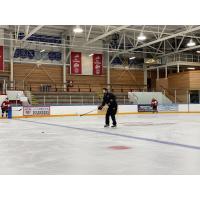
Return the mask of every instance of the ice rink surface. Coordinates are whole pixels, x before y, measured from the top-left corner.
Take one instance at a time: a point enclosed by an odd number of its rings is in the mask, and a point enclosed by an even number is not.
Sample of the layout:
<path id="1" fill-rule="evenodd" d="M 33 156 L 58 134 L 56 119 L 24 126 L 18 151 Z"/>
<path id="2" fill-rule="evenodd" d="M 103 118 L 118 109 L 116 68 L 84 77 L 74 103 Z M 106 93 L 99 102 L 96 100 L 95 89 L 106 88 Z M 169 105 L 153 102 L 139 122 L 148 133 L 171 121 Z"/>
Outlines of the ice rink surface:
<path id="1" fill-rule="evenodd" d="M 118 175 L 129 174 L 137 175 L 144 174 L 200 174 L 200 114 L 140 114 L 136 115 L 121 115 L 117 116 L 118 128 L 104 128 L 104 116 L 65 117 L 45 118 L 13 119 L 12 120 L 4 119 L 0 119 L 0 174 L 39 174 L 49 175 L 53 174 L 58 175 L 89 175 L 87 174 L 96 175 L 100 174 L 110 175 L 114 174 Z"/>

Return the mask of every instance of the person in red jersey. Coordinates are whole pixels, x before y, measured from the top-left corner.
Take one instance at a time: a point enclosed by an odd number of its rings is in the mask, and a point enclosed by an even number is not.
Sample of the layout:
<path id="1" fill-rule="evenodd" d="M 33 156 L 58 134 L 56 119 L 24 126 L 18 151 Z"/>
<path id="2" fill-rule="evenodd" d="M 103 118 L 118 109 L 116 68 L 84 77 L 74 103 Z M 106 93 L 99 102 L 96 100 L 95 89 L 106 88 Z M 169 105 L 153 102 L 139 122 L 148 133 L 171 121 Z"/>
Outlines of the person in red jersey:
<path id="1" fill-rule="evenodd" d="M 2 117 L 4 117 L 4 113 L 6 113 L 6 117 L 8 117 L 8 112 L 10 105 L 9 99 L 7 97 L 5 101 L 4 100 L 1 106 L 2 112 Z"/>
<path id="2" fill-rule="evenodd" d="M 153 113 L 158 112 L 157 108 L 158 106 L 158 102 L 154 97 L 151 102 L 151 106 L 153 110 Z"/>

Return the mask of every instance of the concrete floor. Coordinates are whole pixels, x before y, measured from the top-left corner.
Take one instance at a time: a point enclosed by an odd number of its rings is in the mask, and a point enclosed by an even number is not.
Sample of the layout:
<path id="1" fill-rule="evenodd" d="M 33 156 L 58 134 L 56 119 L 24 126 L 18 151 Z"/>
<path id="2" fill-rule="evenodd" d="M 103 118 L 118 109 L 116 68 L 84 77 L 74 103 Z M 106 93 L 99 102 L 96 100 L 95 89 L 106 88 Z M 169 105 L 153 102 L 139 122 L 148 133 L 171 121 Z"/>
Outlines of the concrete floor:
<path id="1" fill-rule="evenodd" d="M 117 116 L 118 128 L 104 128 L 104 116 L 65 117 L 49 118 L 13 119 L 12 120 L 4 119 L 0 119 L 0 174 L 58 174 L 62 175 L 69 174 L 103 174 L 118 174 L 116 175 L 126 174 L 200 174 L 200 114 L 150 114 L 146 115 L 142 114 L 136 115 L 123 115 Z"/>

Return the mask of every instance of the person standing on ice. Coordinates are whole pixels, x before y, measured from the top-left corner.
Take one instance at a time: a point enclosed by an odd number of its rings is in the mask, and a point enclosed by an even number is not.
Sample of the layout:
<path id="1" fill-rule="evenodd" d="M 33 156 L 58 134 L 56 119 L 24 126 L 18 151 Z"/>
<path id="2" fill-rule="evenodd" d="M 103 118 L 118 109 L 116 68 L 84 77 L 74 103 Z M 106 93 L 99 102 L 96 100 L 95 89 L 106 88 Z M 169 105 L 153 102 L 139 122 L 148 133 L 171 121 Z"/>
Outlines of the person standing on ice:
<path id="1" fill-rule="evenodd" d="M 158 104 L 158 102 L 154 97 L 151 102 L 151 106 L 153 110 L 153 113 L 156 113 L 154 112 L 158 113 L 158 108 L 157 110 Z"/>
<path id="2" fill-rule="evenodd" d="M 6 98 L 5 102 L 4 100 L 1 106 L 2 112 L 2 119 L 4 117 L 4 113 L 6 113 L 6 119 L 8 116 L 8 110 L 10 106 L 10 103 L 8 98 Z"/>
<path id="3" fill-rule="evenodd" d="M 116 96 L 113 94 L 109 92 L 107 88 L 103 88 L 103 92 L 104 94 L 102 103 L 98 108 L 98 110 L 102 110 L 102 109 L 107 103 L 108 107 L 107 112 L 105 116 L 105 123 L 104 127 L 109 127 L 110 123 L 110 115 L 113 123 L 114 124 L 110 127 L 115 127 L 117 126 L 117 122 L 116 121 L 115 116 L 117 112 L 118 104 L 117 106 Z"/>

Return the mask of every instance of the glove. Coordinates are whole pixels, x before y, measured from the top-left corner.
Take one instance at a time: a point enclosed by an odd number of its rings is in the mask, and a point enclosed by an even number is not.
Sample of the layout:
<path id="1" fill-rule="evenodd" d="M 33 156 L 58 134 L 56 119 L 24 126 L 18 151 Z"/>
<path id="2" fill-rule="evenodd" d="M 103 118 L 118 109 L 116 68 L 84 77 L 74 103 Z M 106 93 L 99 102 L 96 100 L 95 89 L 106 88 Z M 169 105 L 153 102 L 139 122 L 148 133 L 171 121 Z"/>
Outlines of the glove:
<path id="1" fill-rule="evenodd" d="M 103 106 L 99 106 L 98 109 L 98 110 L 102 110 Z"/>

